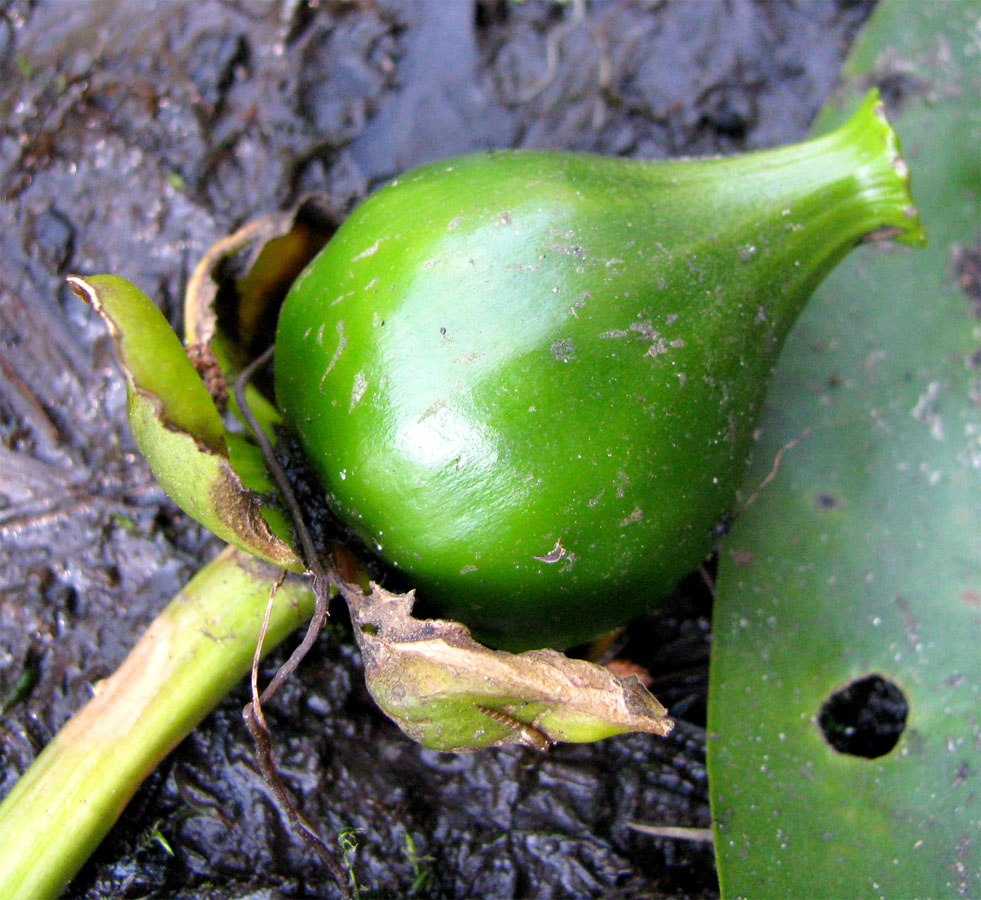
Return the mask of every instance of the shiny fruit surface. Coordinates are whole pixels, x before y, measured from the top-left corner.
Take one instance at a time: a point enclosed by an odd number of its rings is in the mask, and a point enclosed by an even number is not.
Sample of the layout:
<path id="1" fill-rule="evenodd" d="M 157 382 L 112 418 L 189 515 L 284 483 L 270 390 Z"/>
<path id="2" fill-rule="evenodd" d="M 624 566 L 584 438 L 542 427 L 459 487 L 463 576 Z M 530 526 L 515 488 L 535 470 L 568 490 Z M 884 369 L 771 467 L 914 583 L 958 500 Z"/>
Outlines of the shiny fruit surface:
<path id="1" fill-rule="evenodd" d="M 873 96 L 842 130 L 805 144 L 725 160 L 647 162 L 558 153 L 492 152 L 433 164 L 396 180 L 357 209 L 294 285 L 280 314 L 275 357 L 277 400 L 308 454 L 334 509 L 385 560 L 407 573 L 421 596 L 492 644 L 510 649 L 569 645 L 610 628 L 653 605 L 710 552 L 717 527 L 734 503 L 769 373 L 784 337 L 817 283 L 861 237 L 884 229 L 914 243 L 920 234 L 894 137 Z"/>

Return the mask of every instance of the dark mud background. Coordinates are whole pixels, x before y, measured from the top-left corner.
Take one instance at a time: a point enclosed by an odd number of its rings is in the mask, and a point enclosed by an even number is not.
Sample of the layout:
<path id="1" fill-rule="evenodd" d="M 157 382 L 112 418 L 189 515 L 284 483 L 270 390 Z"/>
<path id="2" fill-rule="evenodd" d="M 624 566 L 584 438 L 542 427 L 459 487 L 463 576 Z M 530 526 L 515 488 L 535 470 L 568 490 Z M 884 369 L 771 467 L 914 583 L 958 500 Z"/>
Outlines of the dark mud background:
<path id="1" fill-rule="evenodd" d="M 155 485 L 126 430 L 123 389 L 103 327 L 63 285 L 66 273 L 116 272 L 140 284 L 177 324 L 188 272 L 212 242 L 258 214 L 290 206 L 307 191 L 324 190 L 347 209 L 382 180 L 424 160 L 490 147 L 553 147 L 652 157 L 737 151 L 799 139 L 834 84 L 843 55 L 872 0 L 589 0 L 584 4 L 482 0 L 397 0 L 153 3 L 142 0 L 15 0 L 0 7 L 0 559 L 0 794 L 5 794 L 46 742 L 121 660 L 138 634 L 195 569 L 218 550 L 216 541 L 179 513 Z M 634 735 L 587 747 L 560 746 L 544 758 L 521 748 L 455 757 L 415 747 L 373 708 L 361 684 L 358 659 L 344 622 L 335 622 L 287 690 L 268 708 L 284 775 L 325 835 L 356 829 L 358 877 L 371 896 L 474 897 L 711 897 L 718 891 L 710 843 L 650 836 L 630 825 L 709 826 L 704 730 L 710 607 L 703 587 L 632 629 L 625 653 L 653 670 L 655 692 L 680 722 L 670 739 Z M 68 891 L 71 897 L 311 897 L 331 893 L 327 873 L 292 834 L 259 777 L 240 714 L 246 695 L 240 688 L 150 778 L 108 840 Z"/>

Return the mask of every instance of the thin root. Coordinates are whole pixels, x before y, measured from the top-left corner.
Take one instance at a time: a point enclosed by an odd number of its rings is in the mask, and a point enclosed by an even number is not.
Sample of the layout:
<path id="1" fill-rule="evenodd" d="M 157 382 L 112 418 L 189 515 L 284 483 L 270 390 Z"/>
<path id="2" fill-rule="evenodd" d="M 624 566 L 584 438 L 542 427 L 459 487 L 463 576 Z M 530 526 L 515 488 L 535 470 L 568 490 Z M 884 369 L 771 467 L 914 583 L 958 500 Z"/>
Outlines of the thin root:
<path id="1" fill-rule="evenodd" d="M 276 595 L 287 575 L 284 569 L 279 578 L 272 587 L 266 607 L 263 621 L 254 653 L 251 671 L 251 685 L 252 701 L 251 706 L 255 719 L 262 729 L 268 732 L 261 704 L 261 699 L 258 688 L 258 674 L 259 664 L 261 660 L 266 636 Z"/>
<path id="2" fill-rule="evenodd" d="M 255 744 L 257 758 L 263 778 L 272 789 L 292 825 L 299 833 L 309 848 L 318 854 L 326 864 L 346 899 L 352 896 L 347 886 L 346 874 L 334 855 L 300 812 L 292 796 L 280 777 L 272 752 L 272 741 L 270 733 L 264 722 L 259 719 L 251 702 L 245 707 L 244 714 L 245 723 Z"/>
<path id="3" fill-rule="evenodd" d="M 803 431 L 800 436 L 793 439 L 784 444 L 777 452 L 775 456 L 773 465 L 769 473 L 742 506 L 743 511 L 749 508 L 756 501 L 763 490 L 774 480 L 778 473 L 784 454 L 789 450 L 795 447 L 811 432 L 809 428 Z"/>
<path id="4" fill-rule="evenodd" d="M 345 898 L 352 897 L 344 869 L 310 823 L 303 817 L 294 799 L 281 778 L 273 756 L 272 738 L 263 713 L 262 704 L 272 698 L 295 671 L 313 646 L 326 621 L 333 580 L 321 560 L 304 521 L 302 512 L 283 469 L 276 460 L 270 443 L 247 403 L 244 390 L 257 369 L 270 359 L 273 351 L 272 346 L 243 370 L 235 382 L 234 392 L 241 414 L 252 431 L 290 515 L 300 543 L 304 563 L 311 574 L 315 601 L 314 612 L 303 639 L 262 692 L 258 688 L 258 670 L 275 596 L 286 575 L 285 570 L 271 591 L 253 660 L 251 675 L 252 701 L 242 710 L 246 726 L 255 743 L 257 759 L 263 778 L 272 789 L 289 820 L 308 846 L 322 858 Z"/>
<path id="5" fill-rule="evenodd" d="M 555 26 L 548 34 L 546 38 L 546 71 L 531 86 L 509 101 L 513 105 L 523 105 L 536 98 L 548 88 L 557 75 L 560 55 L 560 46 L 563 40 L 577 28 L 583 21 L 585 17 L 585 0 L 573 0 L 571 12 L 567 19 Z"/>

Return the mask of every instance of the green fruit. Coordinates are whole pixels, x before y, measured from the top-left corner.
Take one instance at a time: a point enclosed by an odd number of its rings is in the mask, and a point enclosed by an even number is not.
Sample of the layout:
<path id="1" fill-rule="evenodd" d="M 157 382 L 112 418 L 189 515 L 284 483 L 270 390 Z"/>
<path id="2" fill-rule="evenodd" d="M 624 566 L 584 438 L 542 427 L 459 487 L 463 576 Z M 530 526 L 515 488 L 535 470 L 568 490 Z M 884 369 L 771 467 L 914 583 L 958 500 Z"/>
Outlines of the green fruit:
<path id="1" fill-rule="evenodd" d="M 280 314 L 275 357 L 277 400 L 307 452 L 336 512 L 443 613 L 469 624 L 479 638 L 500 647 L 567 646 L 608 629 L 651 607 L 705 557 L 739 487 L 767 379 L 784 337 L 817 283 L 856 242 L 875 232 L 915 244 L 923 238 L 908 191 L 908 176 L 877 96 L 872 95 L 842 130 L 805 144 L 724 160 L 649 162 L 557 153 L 493 152 L 428 165 L 393 182 L 358 208 L 295 283 Z"/>

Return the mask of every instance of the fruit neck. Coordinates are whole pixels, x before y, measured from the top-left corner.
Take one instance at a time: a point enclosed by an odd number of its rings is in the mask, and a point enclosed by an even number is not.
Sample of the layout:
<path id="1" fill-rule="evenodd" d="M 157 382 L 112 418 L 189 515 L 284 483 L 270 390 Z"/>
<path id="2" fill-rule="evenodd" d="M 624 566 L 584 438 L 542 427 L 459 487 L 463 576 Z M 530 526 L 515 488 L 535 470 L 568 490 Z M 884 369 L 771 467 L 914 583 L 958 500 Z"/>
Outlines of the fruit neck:
<path id="1" fill-rule="evenodd" d="M 822 246 L 840 246 L 845 253 L 855 242 L 889 240 L 916 247 L 925 243 L 925 235 L 910 193 L 910 173 L 901 153 L 898 137 L 886 120 L 884 105 L 876 88 L 868 93 L 860 107 L 844 125 L 829 134 L 803 143 L 733 158 L 730 175 L 741 180 L 744 189 L 755 179 L 757 195 L 785 206 L 780 212 L 801 224 L 794 229 L 808 233 L 808 240 Z"/>
<path id="2" fill-rule="evenodd" d="M 776 158 L 784 154 L 790 163 L 811 162 L 815 185 L 837 183 L 843 190 L 850 189 L 851 195 L 834 216 L 829 209 L 829 225 L 833 222 L 846 232 L 866 241 L 891 240 L 912 246 L 924 245 L 926 238 L 910 193 L 910 174 L 901 152 L 899 138 L 886 119 L 884 105 L 878 90 L 874 89 L 868 93 L 859 109 L 842 127 L 824 136 L 792 148 L 774 151 Z"/>
<path id="3" fill-rule="evenodd" d="M 753 284 L 752 294 L 774 326 L 778 344 L 815 287 L 850 249 L 860 242 L 888 240 L 912 246 L 925 244 L 925 235 L 909 190 L 909 172 L 901 154 L 898 138 L 886 120 L 879 92 L 873 89 L 856 112 L 842 127 L 824 136 L 796 145 L 719 160 L 718 177 L 713 185 L 714 230 L 743 240 L 736 258 L 755 264 L 746 272 Z M 684 181 L 689 171 L 694 178 L 697 164 L 683 164 L 678 173 Z"/>

